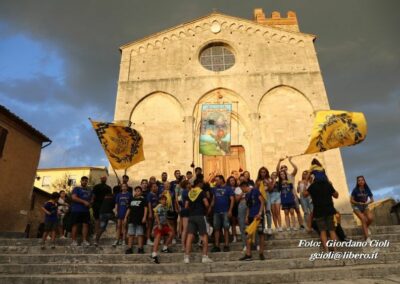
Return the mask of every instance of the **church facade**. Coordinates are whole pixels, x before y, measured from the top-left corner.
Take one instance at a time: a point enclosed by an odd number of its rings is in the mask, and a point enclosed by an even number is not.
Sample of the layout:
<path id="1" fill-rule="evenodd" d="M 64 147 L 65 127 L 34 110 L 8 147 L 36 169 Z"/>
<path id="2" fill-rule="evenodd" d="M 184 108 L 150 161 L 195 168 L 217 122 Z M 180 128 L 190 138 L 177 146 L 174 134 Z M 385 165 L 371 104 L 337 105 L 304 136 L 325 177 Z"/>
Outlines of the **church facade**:
<path id="1" fill-rule="evenodd" d="M 114 120 L 130 120 L 133 128 L 140 132 L 144 139 L 145 160 L 127 170 L 127 174 L 136 181 L 153 176 L 159 177 L 166 170 L 171 178 L 175 169 L 185 173 L 193 162 L 204 169 L 205 175 L 216 170 L 228 176 L 233 170 L 248 170 L 255 180 L 259 167 L 266 166 L 272 173 L 280 157 L 300 154 L 307 148 L 315 111 L 330 108 L 314 44 L 316 37 L 299 31 L 298 21 L 295 12 L 288 12 L 286 18 L 274 11 L 270 17 L 266 17 L 262 9 L 254 9 L 254 20 L 245 19 L 214 12 L 208 15 L 127 44 L 121 47 L 121 61 Z M 231 153 L 226 156 L 202 156 L 199 152 L 199 139 L 202 104 L 232 104 L 231 127 Z M 340 151 L 336 149 L 316 155 L 306 155 L 293 158 L 299 169 L 296 181 L 300 178 L 302 171 L 308 169 L 312 158 L 317 157 L 323 164 L 331 181 L 339 192 L 340 198 L 335 207 L 344 213 L 350 213 L 347 184 Z"/>

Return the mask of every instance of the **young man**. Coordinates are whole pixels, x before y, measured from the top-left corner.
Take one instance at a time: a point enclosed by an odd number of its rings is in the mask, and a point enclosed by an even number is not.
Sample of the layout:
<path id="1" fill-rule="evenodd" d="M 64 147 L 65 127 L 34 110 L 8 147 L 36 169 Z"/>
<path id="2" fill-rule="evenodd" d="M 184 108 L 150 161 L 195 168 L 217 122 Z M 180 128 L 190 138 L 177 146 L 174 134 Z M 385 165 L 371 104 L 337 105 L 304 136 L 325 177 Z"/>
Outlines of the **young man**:
<path id="1" fill-rule="evenodd" d="M 109 221 L 113 218 L 114 214 L 113 210 L 115 207 L 115 200 L 110 188 L 106 190 L 105 197 L 104 195 L 103 201 L 99 210 L 99 219 L 100 223 L 99 226 L 99 230 L 96 234 L 96 237 L 94 245 L 97 247 L 101 236 L 105 231 L 107 227 Z"/>
<path id="2" fill-rule="evenodd" d="M 128 236 L 129 234 L 128 243 L 128 249 L 124 252 L 127 254 L 132 254 L 133 252 L 132 248 L 133 244 L 133 239 L 135 235 L 138 239 L 138 253 L 143 255 L 144 251 L 143 245 L 144 241 L 144 224 L 146 224 L 148 209 L 147 205 L 147 201 L 142 194 L 142 189 L 140 186 L 136 186 L 134 192 L 134 196 L 131 201 L 128 209 L 125 216 L 124 223 L 125 225 L 129 223 L 128 228 Z"/>
<path id="3" fill-rule="evenodd" d="M 48 235 L 51 234 L 51 239 L 52 243 L 51 248 L 53 249 L 55 248 L 55 244 L 56 232 L 58 228 L 58 219 L 57 212 L 58 210 L 57 205 L 57 201 L 59 197 L 59 195 L 57 192 L 53 192 L 49 201 L 46 202 L 41 209 L 45 213 L 44 228 L 44 232 L 41 244 L 41 248 L 45 250 L 45 241 Z"/>
<path id="4" fill-rule="evenodd" d="M 107 180 L 107 176 L 103 175 L 100 179 L 100 183 L 95 185 L 92 192 L 93 194 L 93 205 L 92 205 L 94 220 L 95 218 L 95 230 L 97 236 L 100 232 L 100 214 L 99 212 L 105 196 L 106 194 L 111 193 L 111 187 L 106 184 Z"/>
<path id="5" fill-rule="evenodd" d="M 72 246 L 77 246 L 77 235 L 78 225 L 82 224 L 82 236 L 83 240 L 82 245 L 85 246 L 89 246 L 90 244 L 88 241 L 88 235 L 90 220 L 90 214 L 89 209 L 91 206 L 92 198 L 92 194 L 91 190 L 87 187 L 88 181 L 88 177 L 84 176 L 81 179 L 81 186 L 73 188 L 72 195 L 71 213 L 72 231 L 71 233 L 72 237 Z"/>
<path id="6" fill-rule="evenodd" d="M 259 189 L 250 187 L 249 191 L 246 195 L 247 208 L 246 213 L 246 224 L 249 225 L 255 220 L 260 220 L 259 224 L 257 228 L 257 232 L 259 236 L 259 247 L 260 245 L 259 254 L 259 259 L 264 260 L 265 258 L 263 253 L 264 251 L 264 225 L 263 215 L 265 204 L 265 200 L 261 194 Z M 246 246 L 246 255 L 238 260 L 244 261 L 248 261 L 252 260 L 251 249 L 251 245 L 252 241 L 251 237 L 248 236 Z"/>
<path id="7" fill-rule="evenodd" d="M 327 231 L 329 231 L 330 236 L 331 240 L 337 241 L 337 237 L 335 231 L 334 220 L 334 216 L 336 212 L 334 206 L 332 197 L 337 199 L 339 195 L 338 193 L 329 182 L 324 180 L 325 181 L 314 181 L 308 188 L 303 191 L 303 196 L 306 197 L 310 195 L 314 206 L 313 215 L 320 233 L 320 238 L 325 251 L 328 251 L 328 248 L 326 244 L 327 240 Z"/>
<path id="8" fill-rule="evenodd" d="M 199 234 L 202 241 L 202 253 L 203 251 L 202 262 L 205 263 L 209 263 L 213 261 L 208 257 L 208 239 L 205 215 L 209 206 L 208 201 L 203 191 L 200 187 L 203 182 L 197 178 L 194 182 L 194 188 L 191 189 L 188 194 L 188 198 L 185 202 L 185 208 L 189 208 L 188 234 L 186 242 L 186 251 L 184 257 L 184 263 L 188 264 L 190 262 L 189 257 L 191 250 L 193 241 L 195 234 Z"/>
<path id="9" fill-rule="evenodd" d="M 219 175 L 215 177 L 216 186 L 212 190 L 213 197 L 211 202 L 211 206 L 214 210 L 213 219 L 214 233 L 215 241 L 215 245 L 211 252 L 220 252 L 220 237 L 221 229 L 223 226 L 224 232 L 224 244 L 223 251 L 228 253 L 229 249 L 229 229 L 230 225 L 229 220 L 232 216 L 232 211 L 234 204 L 234 194 L 233 190 L 229 187 L 225 186 L 225 181 L 223 175 Z"/>
<path id="10" fill-rule="evenodd" d="M 114 196 L 115 196 L 123 190 L 121 188 L 123 183 L 124 185 L 125 183 L 128 187 L 128 190 L 126 190 L 132 194 L 133 193 L 133 189 L 132 187 L 128 185 L 129 180 L 129 176 L 125 175 L 123 175 L 122 179 L 122 183 L 121 185 L 120 183 L 116 186 L 114 186 L 113 191 Z"/>
<path id="11" fill-rule="evenodd" d="M 157 255 L 158 248 L 162 237 L 168 236 L 166 241 L 162 250 L 163 253 L 171 253 L 168 247 L 171 244 L 173 236 L 173 232 L 169 225 L 168 226 L 167 215 L 168 210 L 167 203 L 167 198 L 164 194 L 160 198 L 160 204 L 154 208 L 154 213 L 156 228 L 155 226 L 154 233 L 155 237 L 152 255 L 152 259 L 154 263 L 159 264 L 159 259 Z"/>
<path id="12" fill-rule="evenodd" d="M 113 244 L 113 247 L 117 247 L 116 246 L 121 244 L 120 239 L 121 241 L 121 232 L 122 234 L 122 240 L 123 240 L 122 244 L 125 245 L 126 243 L 126 227 L 123 223 L 127 211 L 130 203 L 132 199 L 132 195 L 128 190 L 128 185 L 126 184 L 122 184 L 121 186 L 122 192 L 118 193 L 115 199 L 116 204 L 117 220 L 116 240 Z"/>

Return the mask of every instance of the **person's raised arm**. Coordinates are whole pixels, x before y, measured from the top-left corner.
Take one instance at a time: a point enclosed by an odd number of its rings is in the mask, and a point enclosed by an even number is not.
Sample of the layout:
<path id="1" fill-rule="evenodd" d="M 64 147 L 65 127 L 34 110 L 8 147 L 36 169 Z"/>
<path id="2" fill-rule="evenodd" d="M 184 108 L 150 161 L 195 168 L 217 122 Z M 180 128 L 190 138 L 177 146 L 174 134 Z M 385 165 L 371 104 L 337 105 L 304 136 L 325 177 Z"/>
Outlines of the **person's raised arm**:
<path id="1" fill-rule="evenodd" d="M 280 166 L 281 162 L 285 159 L 284 158 L 280 158 L 276 167 L 276 171 L 279 177 L 280 168 Z"/>
<path id="2" fill-rule="evenodd" d="M 298 169 L 296 165 L 292 162 L 292 157 L 289 157 L 288 161 L 290 161 L 288 162 L 292 165 L 293 169 L 293 172 L 291 174 L 293 178 L 294 178 L 297 173 Z"/>

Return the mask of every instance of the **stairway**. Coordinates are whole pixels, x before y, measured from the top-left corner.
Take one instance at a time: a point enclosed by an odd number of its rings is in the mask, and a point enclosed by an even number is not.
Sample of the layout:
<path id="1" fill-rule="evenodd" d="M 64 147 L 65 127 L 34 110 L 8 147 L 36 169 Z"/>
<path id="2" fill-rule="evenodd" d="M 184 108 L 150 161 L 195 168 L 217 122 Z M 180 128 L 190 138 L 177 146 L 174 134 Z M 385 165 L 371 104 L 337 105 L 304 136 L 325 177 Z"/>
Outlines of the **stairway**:
<path id="1" fill-rule="evenodd" d="M 311 254 L 318 252 L 319 248 L 299 247 L 299 239 L 318 240 L 317 235 L 299 231 L 275 233 L 266 243 L 265 255 L 267 259 L 263 261 L 258 260 L 258 253 L 253 250 L 253 261 L 243 262 L 237 260 L 243 255 L 241 242 L 231 244 L 231 252 L 208 253 L 215 263 L 202 264 L 199 248 L 195 245 L 190 264 L 183 264 L 183 254 L 179 244 L 172 247 L 173 253 L 160 255 L 161 264 L 154 264 L 149 260 L 151 247 L 145 246 L 145 255 L 124 255 L 124 246 L 112 247 L 113 239 L 102 239 L 99 247 L 69 247 L 71 240 L 58 240 L 55 250 L 48 247 L 42 251 L 38 239 L 0 239 L 0 283 L 27 283 L 32 284 L 59 283 L 181 283 L 315 283 L 322 281 L 326 283 L 400 283 L 400 226 L 371 227 L 373 240 L 388 240 L 391 244 L 385 248 L 339 248 L 339 252 L 349 251 L 371 253 L 378 252 L 378 258 L 373 260 L 309 260 Z M 357 228 L 344 228 L 349 239 L 362 241 L 361 230 Z"/>

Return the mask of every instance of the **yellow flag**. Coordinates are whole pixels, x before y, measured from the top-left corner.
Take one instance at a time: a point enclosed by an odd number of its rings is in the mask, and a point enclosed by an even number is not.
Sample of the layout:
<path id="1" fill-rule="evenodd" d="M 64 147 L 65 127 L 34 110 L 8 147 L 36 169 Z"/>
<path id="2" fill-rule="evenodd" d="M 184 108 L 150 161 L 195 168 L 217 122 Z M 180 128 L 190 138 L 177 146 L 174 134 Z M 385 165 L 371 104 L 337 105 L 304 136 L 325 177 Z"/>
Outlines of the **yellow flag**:
<path id="1" fill-rule="evenodd" d="M 257 230 L 257 228 L 260 222 L 260 219 L 254 219 L 252 223 L 247 227 L 245 231 L 247 235 L 247 237 L 254 241 L 255 237 L 255 234 Z"/>
<path id="2" fill-rule="evenodd" d="M 264 199 L 266 202 L 268 198 L 267 196 L 266 189 L 264 183 L 264 182 L 262 179 L 260 182 L 259 189 L 260 193 Z"/>
<path id="3" fill-rule="evenodd" d="M 367 124 L 363 113 L 331 110 L 325 111 L 317 111 L 312 132 L 310 144 L 305 152 L 307 154 L 322 152 L 330 149 L 353 145 L 360 143 L 366 138 L 367 132 Z"/>
<path id="4" fill-rule="evenodd" d="M 91 121 L 93 127 L 108 158 L 111 164 L 114 169 L 126 169 L 139 162 L 144 160 L 143 145 L 143 139 L 138 131 L 120 123 L 111 123 Z"/>
<path id="5" fill-rule="evenodd" d="M 164 190 L 162 193 L 162 195 L 165 195 L 167 200 L 166 203 L 167 207 L 170 209 L 174 208 L 172 206 L 172 198 L 169 190 Z"/>

